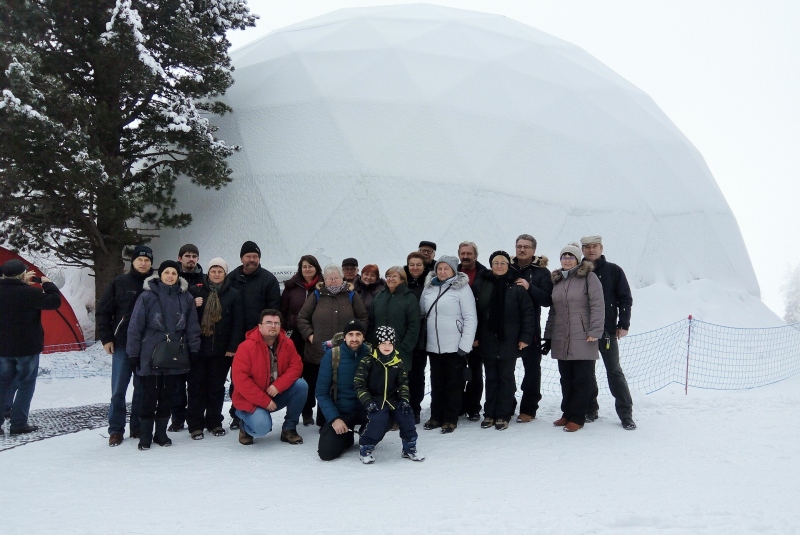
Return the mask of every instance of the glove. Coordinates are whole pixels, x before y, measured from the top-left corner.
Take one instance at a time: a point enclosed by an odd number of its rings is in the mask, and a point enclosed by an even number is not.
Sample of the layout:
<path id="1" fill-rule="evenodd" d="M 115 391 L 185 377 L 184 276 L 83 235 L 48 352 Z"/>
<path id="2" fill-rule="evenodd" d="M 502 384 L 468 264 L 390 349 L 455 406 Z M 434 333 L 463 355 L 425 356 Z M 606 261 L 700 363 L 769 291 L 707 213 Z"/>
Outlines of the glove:
<path id="1" fill-rule="evenodd" d="M 546 339 L 542 341 L 541 351 L 542 355 L 546 355 L 550 352 L 551 348 L 551 341 L 550 339 Z"/>
<path id="2" fill-rule="evenodd" d="M 371 400 L 364 404 L 365 411 L 369 414 L 373 413 L 378 411 L 379 409 L 376 403 L 372 400 Z"/>
<path id="3" fill-rule="evenodd" d="M 200 357 L 199 353 L 195 352 L 191 352 L 189 358 L 191 364 L 196 364 L 200 361 Z"/>
<path id="4" fill-rule="evenodd" d="M 409 415 L 413 413 L 412 407 L 408 401 L 403 399 L 399 403 L 397 408 L 405 415 Z"/>

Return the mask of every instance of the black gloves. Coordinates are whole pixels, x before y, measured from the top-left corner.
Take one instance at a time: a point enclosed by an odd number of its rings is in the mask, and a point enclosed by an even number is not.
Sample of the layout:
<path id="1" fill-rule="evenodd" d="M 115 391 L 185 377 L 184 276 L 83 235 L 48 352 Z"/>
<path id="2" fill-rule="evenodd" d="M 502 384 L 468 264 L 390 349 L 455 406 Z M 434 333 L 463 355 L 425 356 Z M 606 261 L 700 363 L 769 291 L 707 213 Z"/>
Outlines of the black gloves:
<path id="1" fill-rule="evenodd" d="M 546 339 L 542 341 L 541 351 L 542 355 L 546 355 L 550 352 L 551 348 L 551 341 L 550 339 Z"/>
<path id="2" fill-rule="evenodd" d="M 398 405 L 397 409 L 401 411 L 404 414 L 409 415 L 413 413 L 412 407 L 411 406 L 409 402 L 403 399 Z"/>
<path id="3" fill-rule="evenodd" d="M 369 414 L 374 413 L 372 412 L 377 412 L 379 409 L 377 405 L 373 400 L 369 400 L 368 402 L 364 404 L 365 411 Z"/>

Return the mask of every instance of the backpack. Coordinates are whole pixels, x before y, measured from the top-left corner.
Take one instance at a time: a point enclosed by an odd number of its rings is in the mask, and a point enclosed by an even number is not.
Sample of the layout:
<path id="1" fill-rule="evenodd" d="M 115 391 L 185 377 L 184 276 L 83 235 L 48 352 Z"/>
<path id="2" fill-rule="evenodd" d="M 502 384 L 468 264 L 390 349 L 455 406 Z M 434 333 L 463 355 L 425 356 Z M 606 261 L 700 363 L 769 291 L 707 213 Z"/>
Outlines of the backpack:
<path id="1" fill-rule="evenodd" d="M 344 333 L 341 332 L 334 335 L 330 342 L 332 345 L 332 360 L 331 358 L 332 370 L 331 393 L 334 403 L 337 399 L 338 389 L 338 369 L 341 358 L 341 353 L 340 346 L 344 339 Z M 372 352 L 371 344 L 365 342 L 370 353 Z"/>

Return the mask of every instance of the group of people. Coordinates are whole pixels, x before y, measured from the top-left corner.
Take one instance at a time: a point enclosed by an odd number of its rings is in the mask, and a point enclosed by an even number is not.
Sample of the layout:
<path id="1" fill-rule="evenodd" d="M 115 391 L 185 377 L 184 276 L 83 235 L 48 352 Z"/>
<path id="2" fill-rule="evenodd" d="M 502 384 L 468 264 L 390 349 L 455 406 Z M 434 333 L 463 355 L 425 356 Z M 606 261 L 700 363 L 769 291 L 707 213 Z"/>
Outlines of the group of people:
<path id="1" fill-rule="evenodd" d="M 286 408 L 280 439 L 290 444 L 303 444 L 297 426 L 319 426 L 319 457 L 332 460 L 353 445 L 358 429 L 361 461 L 374 463 L 374 448 L 389 430 L 399 430 L 405 458 L 423 460 L 416 450 L 416 425 L 421 423 L 421 403 L 425 395 L 425 367 L 430 364 L 430 416 L 422 427 L 452 434 L 461 416 L 479 424 L 483 428 L 507 429 L 517 410 L 515 366 L 520 357 L 525 371 L 516 422 L 525 423 L 535 420 L 541 398 L 541 357 L 549 353 L 558 360 L 562 391 L 561 417 L 553 423 L 572 433 L 598 417 L 595 361 L 602 355 L 619 417 L 625 429 L 635 429 L 630 392 L 619 362 L 618 339 L 628 334 L 632 296 L 622 268 L 605 260 L 601 236 L 589 236 L 560 250 L 560 268 L 549 272 L 547 257 L 536 255 L 536 239 L 527 233 L 517 237 L 514 256 L 499 250 L 490 255 L 488 268 L 478 261 L 478 245 L 467 240 L 459 245 L 458 256 L 436 256 L 436 243 L 423 240 L 402 266 L 392 266 L 382 274 L 374 263 L 359 269 L 355 257 L 322 267 L 313 255 L 304 255 L 282 291 L 274 275 L 261 266 L 261 250 L 252 240 L 243 243 L 240 253 L 241 265 L 232 270 L 222 258 L 211 259 L 204 274 L 196 245 L 187 244 L 179 249 L 177 260 L 165 260 L 154 270 L 152 249 L 143 245 L 134 248 L 130 271 L 113 279 L 97 307 L 97 335 L 112 358 L 112 394 L 109 412 L 109 446 L 117 446 L 124 440 L 127 387 L 134 382 L 129 436 L 139 439 L 139 449 L 172 444 L 167 434 L 187 427 L 192 439 L 226 435 L 222 414 L 226 379 L 230 370 L 231 424 L 243 446 L 272 431 L 272 412 Z M 544 333 L 540 331 L 542 308 L 550 308 Z M 52 294 L 46 283 L 40 293 Z"/>

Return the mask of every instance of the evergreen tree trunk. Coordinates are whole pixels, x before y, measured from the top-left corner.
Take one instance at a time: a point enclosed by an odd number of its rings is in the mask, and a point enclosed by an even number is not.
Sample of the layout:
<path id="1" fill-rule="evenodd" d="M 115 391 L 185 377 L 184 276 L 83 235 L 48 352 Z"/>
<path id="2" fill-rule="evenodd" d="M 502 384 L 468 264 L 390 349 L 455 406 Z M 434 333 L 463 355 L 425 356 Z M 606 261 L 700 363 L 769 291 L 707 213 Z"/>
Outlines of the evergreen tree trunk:
<path id="1" fill-rule="evenodd" d="M 122 245 L 104 254 L 100 249 L 93 251 L 93 257 L 95 280 L 95 304 L 97 304 L 108 286 L 115 277 L 123 273 L 125 269 L 125 265 L 121 255 Z"/>

